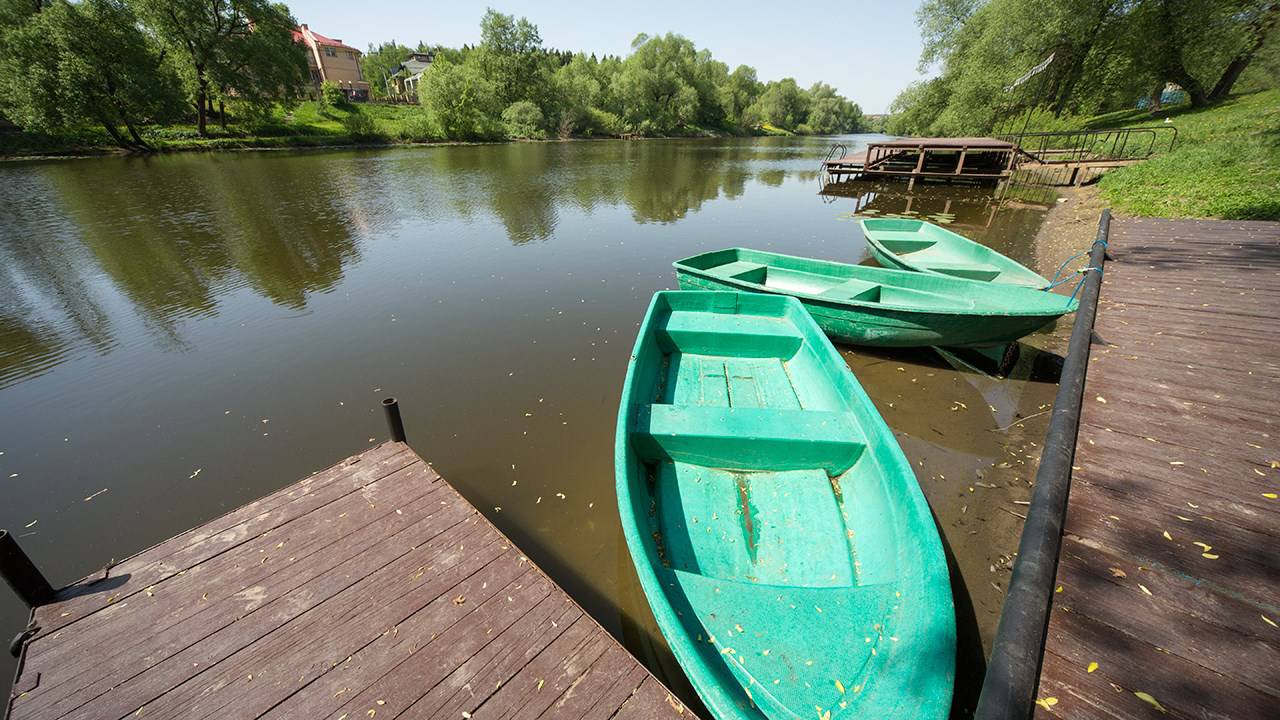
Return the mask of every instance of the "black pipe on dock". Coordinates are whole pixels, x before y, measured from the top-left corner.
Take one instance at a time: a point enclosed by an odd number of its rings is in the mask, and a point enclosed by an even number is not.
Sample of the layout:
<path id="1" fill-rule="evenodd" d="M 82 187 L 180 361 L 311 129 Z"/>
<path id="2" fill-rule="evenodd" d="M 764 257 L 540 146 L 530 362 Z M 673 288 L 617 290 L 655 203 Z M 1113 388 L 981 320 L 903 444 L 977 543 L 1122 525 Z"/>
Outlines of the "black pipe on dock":
<path id="1" fill-rule="evenodd" d="M 1110 227 L 1110 210 L 1103 210 L 1090 256 L 1079 304 L 1025 524 L 974 719 L 979 720 L 1021 720 L 1032 717 L 1038 687 L 1071 482 L 1071 471 L 1077 443 L 1081 406 Z"/>
<path id="2" fill-rule="evenodd" d="M 402 418 L 396 397 L 388 397 L 381 402 L 385 413 L 391 440 L 395 442 L 406 442 L 406 436 Z"/>
<path id="3" fill-rule="evenodd" d="M 55 596 L 53 588 L 7 530 L 0 530 L 0 573 L 6 582 L 25 604 L 32 608 L 48 603 Z"/>

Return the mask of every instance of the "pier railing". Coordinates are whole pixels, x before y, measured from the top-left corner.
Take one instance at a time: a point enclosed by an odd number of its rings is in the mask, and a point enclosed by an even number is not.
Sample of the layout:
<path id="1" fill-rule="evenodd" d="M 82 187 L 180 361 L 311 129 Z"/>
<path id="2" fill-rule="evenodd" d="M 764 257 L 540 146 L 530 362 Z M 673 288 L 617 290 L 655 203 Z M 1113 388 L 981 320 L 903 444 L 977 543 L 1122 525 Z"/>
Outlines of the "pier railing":
<path id="1" fill-rule="evenodd" d="M 1110 210 L 1101 214 L 1097 236 L 1091 250 L 1076 315 L 1025 524 L 974 720 L 1024 720 L 1032 716 L 1038 687 L 1071 482 L 1072 467 L 1077 441 L 1081 407 L 1110 228 Z"/>

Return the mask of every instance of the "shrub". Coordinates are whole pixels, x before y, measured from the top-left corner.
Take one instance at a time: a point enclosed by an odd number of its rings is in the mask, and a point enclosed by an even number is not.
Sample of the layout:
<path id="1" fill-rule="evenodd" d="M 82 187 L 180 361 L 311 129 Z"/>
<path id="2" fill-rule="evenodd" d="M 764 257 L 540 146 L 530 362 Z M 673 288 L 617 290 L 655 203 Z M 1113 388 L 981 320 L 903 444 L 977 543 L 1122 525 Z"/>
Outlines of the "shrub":
<path id="1" fill-rule="evenodd" d="M 421 142 L 441 139 L 442 135 L 425 111 L 415 113 L 401 124 L 397 132 L 398 137 L 403 140 L 415 142 Z"/>
<path id="2" fill-rule="evenodd" d="M 586 136 L 594 135 L 617 136 L 621 135 L 625 129 L 622 119 L 616 114 L 596 108 L 588 108 L 587 119 L 583 124 L 582 131 Z"/>
<path id="3" fill-rule="evenodd" d="M 343 128 L 348 135 L 356 139 L 372 139 L 380 136 L 375 120 L 370 116 L 355 110 L 342 120 Z"/>
<path id="4" fill-rule="evenodd" d="M 321 114 L 327 116 L 332 109 L 348 107 L 349 103 L 346 96 L 338 85 L 331 81 L 327 80 L 321 83 L 318 101 Z"/>
<path id="5" fill-rule="evenodd" d="M 543 126 L 545 121 L 542 111 L 533 103 L 529 101 L 517 101 L 508 106 L 502 113 L 502 124 L 508 137 L 518 139 L 542 139 L 546 136 Z"/>

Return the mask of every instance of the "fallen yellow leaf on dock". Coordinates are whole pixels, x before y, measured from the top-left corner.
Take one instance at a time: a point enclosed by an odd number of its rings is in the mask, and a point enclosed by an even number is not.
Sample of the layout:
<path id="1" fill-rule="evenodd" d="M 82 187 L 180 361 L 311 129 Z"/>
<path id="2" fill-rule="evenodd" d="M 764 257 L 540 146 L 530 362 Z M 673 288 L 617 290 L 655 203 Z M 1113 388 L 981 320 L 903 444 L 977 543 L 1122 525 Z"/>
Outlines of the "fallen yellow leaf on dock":
<path id="1" fill-rule="evenodd" d="M 1145 692 L 1139 691 L 1135 691 L 1134 693 L 1138 698 L 1151 705 L 1162 713 L 1168 713 L 1167 709 L 1162 706 L 1153 696 Z"/>
<path id="2" fill-rule="evenodd" d="M 1047 697 L 1045 698 L 1037 699 L 1036 704 L 1048 710 L 1051 710 L 1053 706 L 1058 703 L 1057 697 Z"/>
<path id="3" fill-rule="evenodd" d="M 1267 493 L 1262 493 L 1262 497 L 1269 499 L 1277 499 L 1278 496 L 1277 493 L 1269 492 Z"/>
<path id="4" fill-rule="evenodd" d="M 1087 673 L 1092 673 L 1096 671 L 1099 667 L 1098 663 L 1095 661 L 1089 663 L 1087 667 Z"/>
<path id="5" fill-rule="evenodd" d="M 1149 596 L 1154 596 L 1151 592 L 1145 585 L 1139 584 L 1138 586 L 1142 592 Z"/>
<path id="6" fill-rule="evenodd" d="M 1216 554 L 1213 554 L 1206 552 L 1202 553 L 1202 557 L 1207 559 L 1214 560 L 1218 559 L 1220 556 Z"/>
<path id="7" fill-rule="evenodd" d="M 1274 627 L 1280 627 L 1277 623 L 1273 621 L 1265 615 L 1259 615 L 1265 622 Z"/>
<path id="8" fill-rule="evenodd" d="M 1162 535 L 1166 540 L 1168 540 L 1172 541 L 1173 539 L 1169 532 L 1168 531 L 1164 531 L 1163 530 Z"/>

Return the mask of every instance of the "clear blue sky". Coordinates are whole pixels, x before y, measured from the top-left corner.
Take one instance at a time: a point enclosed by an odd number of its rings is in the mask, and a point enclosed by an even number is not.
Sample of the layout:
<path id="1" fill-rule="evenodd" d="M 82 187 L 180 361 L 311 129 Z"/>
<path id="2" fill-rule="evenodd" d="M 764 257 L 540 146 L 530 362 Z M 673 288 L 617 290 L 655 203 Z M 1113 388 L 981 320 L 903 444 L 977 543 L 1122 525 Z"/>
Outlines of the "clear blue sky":
<path id="1" fill-rule="evenodd" d="M 507 0 L 385 0 L 361 3 L 348 0 L 285 0 L 298 20 L 309 24 L 315 31 L 365 50 L 369 43 L 393 39 L 410 46 L 422 41 L 453 46 L 478 42 L 480 19 L 488 5 L 504 13 L 527 17 L 538 26 L 545 46 L 566 50 L 626 55 L 635 34 L 675 32 L 686 36 L 731 67 L 745 63 L 756 68 L 762 81 L 794 76 L 803 87 L 820 80 L 831 84 L 869 113 L 884 112 L 899 91 L 918 76 L 919 34 L 913 18 L 917 0 L 849 0 L 839 3 L 813 3 L 788 0 L 726 2 L 721 0 L 644 0 L 634 3 L 592 3 L 551 0 L 518 3 Z"/>

